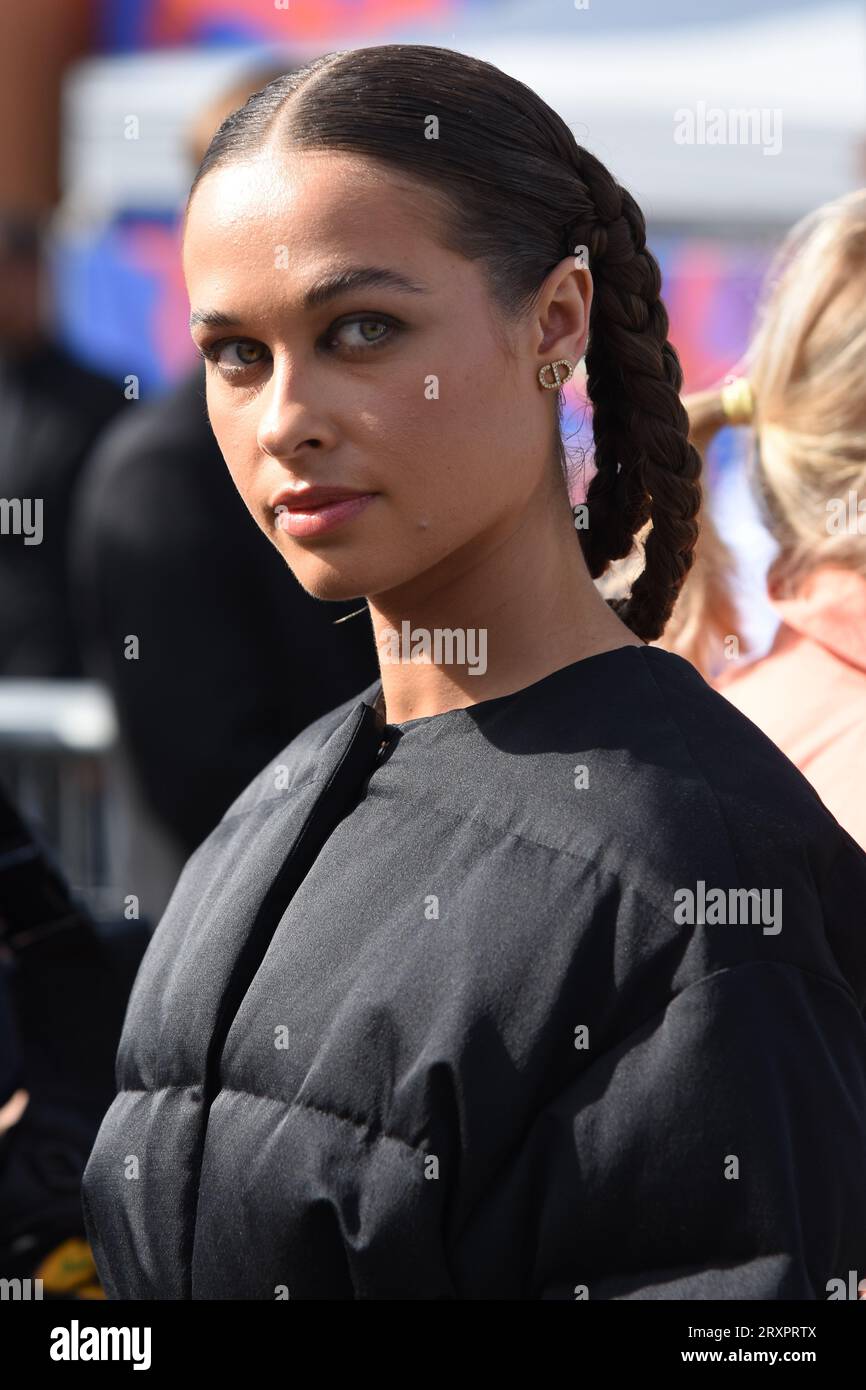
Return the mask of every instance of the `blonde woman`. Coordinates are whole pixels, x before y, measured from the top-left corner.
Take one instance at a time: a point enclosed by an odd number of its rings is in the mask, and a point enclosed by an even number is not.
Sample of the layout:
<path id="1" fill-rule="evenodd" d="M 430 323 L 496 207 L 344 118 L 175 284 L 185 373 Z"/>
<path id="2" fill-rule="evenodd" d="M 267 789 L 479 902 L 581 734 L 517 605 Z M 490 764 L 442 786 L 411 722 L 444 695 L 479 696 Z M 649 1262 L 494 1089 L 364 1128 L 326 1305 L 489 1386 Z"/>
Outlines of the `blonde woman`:
<path id="1" fill-rule="evenodd" d="M 862 793 L 866 761 L 866 190 L 860 190 L 822 207 L 799 223 L 786 238 L 771 274 L 757 331 L 745 359 L 745 375 L 719 391 L 687 397 L 692 441 L 703 449 L 726 423 L 749 424 L 754 432 L 753 482 L 769 529 L 779 549 L 768 573 L 768 595 L 781 622 L 770 652 L 761 659 L 721 676 L 716 685 L 734 704 L 765 731 L 810 780 L 829 809 L 861 845 L 866 845 L 866 796 Z"/>

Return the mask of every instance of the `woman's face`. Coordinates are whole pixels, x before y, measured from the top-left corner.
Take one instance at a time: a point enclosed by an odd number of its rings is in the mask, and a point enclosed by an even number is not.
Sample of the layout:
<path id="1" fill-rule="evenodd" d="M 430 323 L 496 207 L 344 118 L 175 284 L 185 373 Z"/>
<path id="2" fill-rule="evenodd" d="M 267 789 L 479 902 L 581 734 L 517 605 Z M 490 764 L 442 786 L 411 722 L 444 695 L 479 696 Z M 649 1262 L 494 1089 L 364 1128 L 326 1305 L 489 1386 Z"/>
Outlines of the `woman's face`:
<path id="1" fill-rule="evenodd" d="M 385 595 L 434 570 L 439 579 L 455 574 L 484 537 L 494 546 L 513 532 L 533 493 L 550 486 L 551 401 L 536 383 L 540 331 L 529 322 L 505 343 L 478 266 L 437 244 L 435 211 L 423 187 L 368 161 L 336 153 L 269 154 L 214 170 L 200 183 L 189 209 L 183 252 L 194 340 L 207 357 L 207 398 L 210 420 L 231 475 L 250 512 L 308 592 L 326 600 Z M 313 485 L 362 495 L 316 514 L 314 495 L 303 514 L 302 492 Z"/>

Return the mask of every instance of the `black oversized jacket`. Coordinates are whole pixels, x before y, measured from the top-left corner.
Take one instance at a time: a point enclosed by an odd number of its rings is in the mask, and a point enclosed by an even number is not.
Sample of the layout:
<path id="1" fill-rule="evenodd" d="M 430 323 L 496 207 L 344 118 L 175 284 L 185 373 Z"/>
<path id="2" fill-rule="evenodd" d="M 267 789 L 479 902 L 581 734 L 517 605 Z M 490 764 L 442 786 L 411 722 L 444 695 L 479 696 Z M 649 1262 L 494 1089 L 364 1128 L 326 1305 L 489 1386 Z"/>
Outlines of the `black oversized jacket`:
<path id="1" fill-rule="evenodd" d="M 100 1275 L 110 1297 L 180 1299 L 827 1298 L 828 1280 L 866 1276 L 866 858 L 779 750 L 676 655 L 630 646 L 567 666 L 513 694 L 382 730 L 374 685 L 309 727 L 244 791 L 188 863 L 136 979 L 117 1059 L 118 1089 L 84 1173 L 85 1218 Z"/>

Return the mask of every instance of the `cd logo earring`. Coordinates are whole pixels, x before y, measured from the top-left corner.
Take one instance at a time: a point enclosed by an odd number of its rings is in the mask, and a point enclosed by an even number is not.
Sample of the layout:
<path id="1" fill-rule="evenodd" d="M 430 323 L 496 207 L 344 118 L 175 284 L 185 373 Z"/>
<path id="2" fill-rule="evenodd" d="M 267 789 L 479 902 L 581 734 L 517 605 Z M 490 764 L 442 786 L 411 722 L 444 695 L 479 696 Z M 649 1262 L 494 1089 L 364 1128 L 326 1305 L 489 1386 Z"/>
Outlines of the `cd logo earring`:
<path id="1" fill-rule="evenodd" d="M 540 385 L 546 389 L 557 389 L 570 380 L 574 373 L 574 365 L 566 359 L 556 359 L 558 360 L 543 365 L 538 372 L 538 378 Z M 549 371 L 553 376 L 553 381 L 545 380 L 544 374 Z M 561 366 L 566 368 L 567 374 L 561 376 L 558 370 Z"/>

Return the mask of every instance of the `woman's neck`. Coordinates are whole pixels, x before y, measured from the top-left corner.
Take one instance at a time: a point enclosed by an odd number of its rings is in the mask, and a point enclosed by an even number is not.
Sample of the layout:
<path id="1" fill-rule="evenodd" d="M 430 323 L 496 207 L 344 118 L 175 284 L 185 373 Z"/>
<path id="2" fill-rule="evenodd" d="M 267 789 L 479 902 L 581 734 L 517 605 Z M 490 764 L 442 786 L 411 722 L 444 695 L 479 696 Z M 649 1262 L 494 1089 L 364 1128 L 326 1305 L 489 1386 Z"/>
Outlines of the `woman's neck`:
<path id="1" fill-rule="evenodd" d="M 644 645 L 609 608 L 589 577 L 569 513 L 544 509 L 536 520 L 524 518 L 507 534 L 475 541 L 471 556 L 453 555 L 399 589 L 368 598 L 378 648 L 386 719 L 393 724 L 441 713 L 519 690 L 570 663 L 627 645 Z"/>

